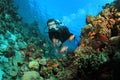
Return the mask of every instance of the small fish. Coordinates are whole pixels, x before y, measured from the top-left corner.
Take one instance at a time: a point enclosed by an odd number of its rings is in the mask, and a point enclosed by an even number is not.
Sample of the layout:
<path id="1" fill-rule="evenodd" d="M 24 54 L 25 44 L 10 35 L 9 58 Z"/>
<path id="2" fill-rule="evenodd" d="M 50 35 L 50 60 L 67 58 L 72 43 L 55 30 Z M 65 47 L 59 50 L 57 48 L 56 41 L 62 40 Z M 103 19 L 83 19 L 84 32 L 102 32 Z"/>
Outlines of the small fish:
<path id="1" fill-rule="evenodd" d="M 43 43 L 43 46 L 46 47 L 46 43 Z"/>
<path id="2" fill-rule="evenodd" d="M 101 41 L 106 43 L 107 42 L 108 44 L 109 40 L 106 35 L 102 34 L 99 34 L 99 37 Z"/>
<path id="3" fill-rule="evenodd" d="M 36 58 L 36 59 L 39 63 L 40 59 L 40 58 Z"/>
<path id="4" fill-rule="evenodd" d="M 55 68 L 59 66 L 59 64 L 53 64 L 52 66 Z"/>

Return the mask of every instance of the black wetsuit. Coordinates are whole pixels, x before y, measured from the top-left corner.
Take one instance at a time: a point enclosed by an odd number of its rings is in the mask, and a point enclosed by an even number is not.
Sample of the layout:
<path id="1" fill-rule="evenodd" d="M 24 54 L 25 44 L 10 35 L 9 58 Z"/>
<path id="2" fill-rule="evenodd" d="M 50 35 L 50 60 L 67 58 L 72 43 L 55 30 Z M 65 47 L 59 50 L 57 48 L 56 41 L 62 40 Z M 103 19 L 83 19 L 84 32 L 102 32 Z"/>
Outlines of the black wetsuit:
<path id="1" fill-rule="evenodd" d="M 59 39 L 63 44 L 72 34 L 73 36 L 73 34 L 69 32 L 68 28 L 65 26 L 61 26 L 61 28 L 60 26 L 58 30 L 53 29 L 49 29 L 49 37 L 52 41 L 53 38 Z"/>

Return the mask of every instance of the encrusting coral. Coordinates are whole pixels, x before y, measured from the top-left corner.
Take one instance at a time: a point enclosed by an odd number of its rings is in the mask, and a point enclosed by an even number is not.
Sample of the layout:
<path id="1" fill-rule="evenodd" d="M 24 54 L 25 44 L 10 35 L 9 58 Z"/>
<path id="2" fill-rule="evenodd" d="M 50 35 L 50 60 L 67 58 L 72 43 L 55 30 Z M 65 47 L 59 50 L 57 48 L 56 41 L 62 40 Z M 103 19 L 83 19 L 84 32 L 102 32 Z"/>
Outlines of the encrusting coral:
<path id="1" fill-rule="evenodd" d="M 27 71 L 29 72 L 25 72 L 22 78 L 22 80 L 45 80 L 41 77 L 40 77 L 39 73 L 35 71 Z"/>
<path id="2" fill-rule="evenodd" d="M 38 70 L 39 69 L 39 65 L 38 61 L 34 60 L 34 61 L 29 62 L 29 68 L 35 70 L 33 69 Z"/>

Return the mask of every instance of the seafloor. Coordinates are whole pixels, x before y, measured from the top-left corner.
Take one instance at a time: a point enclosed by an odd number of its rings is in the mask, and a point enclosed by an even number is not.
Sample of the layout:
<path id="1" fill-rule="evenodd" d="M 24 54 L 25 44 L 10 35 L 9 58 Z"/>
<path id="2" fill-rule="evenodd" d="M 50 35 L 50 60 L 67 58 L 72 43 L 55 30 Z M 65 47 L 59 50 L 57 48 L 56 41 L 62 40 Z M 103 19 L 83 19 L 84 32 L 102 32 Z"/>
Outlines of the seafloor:
<path id="1" fill-rule="evenodd" d="M 75 51 L 67 54 L 61 57 L 57 57 L 53 56 L 54 52 L 53 47 L 48 39 L 42 37 L 41 33 L 38 28 L 38 24 L 35 20 L 32 24 L 23 23 L 22 21 L 22 17 L 17 13 L 17 7 L 13 5 L 13 1 L 11 0 L 0 0 L 0 79 L 3 80 L 120 80 L 120 48 L 120 0 L 116 0 L 110 4 L 106 4 L 101 12 L 99 12 L 97 16 L 87 15 L 86 22 L 87 25 L 83 28 L 80 36 L 81 40 L 80 39 L 79 45 Z"/>

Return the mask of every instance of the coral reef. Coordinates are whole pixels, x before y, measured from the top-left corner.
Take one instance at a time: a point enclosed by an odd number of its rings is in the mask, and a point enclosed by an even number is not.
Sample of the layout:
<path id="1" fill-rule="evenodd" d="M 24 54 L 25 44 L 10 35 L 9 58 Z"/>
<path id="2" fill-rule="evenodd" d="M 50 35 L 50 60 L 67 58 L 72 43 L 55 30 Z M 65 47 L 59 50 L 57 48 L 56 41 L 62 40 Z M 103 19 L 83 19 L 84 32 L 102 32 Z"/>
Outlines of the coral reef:
<path id="1" fill-rule="evenodd" d="M 44 43 L 46 42 L 48 45 L 47 46 L 46 48 L 49 47 L 49 48 L 45 50 L 51 51 L 48 49 L 51 47 L 49 43 L 48 44 L 47 41 L 48 40 L 43 40 L 45 39 L 41 37 L 41 34 L 39 30 L 38 25 L 36 21 L 32 22 L 34 23 L 29 25 L 25 27 L 23 26 L 25 26 L 22 22 L 22 17 L 17 14 L 17 7 L 13 5 L 13 0 L 8 0 L 10 1 L 4 0 L 0 0 L 0 35 L 0 69 L 3 73 L 0 76 L 1 78 L 2 76 L 2 80 L 21 80 L 22 77 L 25 71 L 34 70 L 39 70 L 39 62 L 38 62 L 43 55 L 44 57 L 45 52 L 43 44 Z M 31 35 L 31 39 L 30 37 Z M 38 37 L 40 38 L 37 38 Z M 37 62 L 34 62 L 35 61 Z M 36 66 L 38 67 L 35 67 Z"/>
<path id="2" fill-rule="evenodd" d="M 119 58 L 116 58 L 115 57 L 116 54 L 117 56 L 118 57 L 120 56 L 118 55 L 120 51 L 119 48 L 120 48 L 119 43 L 120 45 L 120 37 L 119 30 L 120 20 L 118 4 L 120 3 L 114 3 L 118 1 L 119 2 L 118 0 L 116 0 L 116 1 L 110 4 L 107 4 L 100 13 L 96 16 L 87 15 L 87 17 L 86 21 L 87 25 L 82 29 L 81 40 L 81 41 L 78 48 L 75 50 L 75 54 L 74 65 L 78 66 L 80 71 L 77 73 L 80 73 L 79 77 L 80 76 L 81 76 L 80 79 L 85 80 L 94 80 L 92 79 L 99 80 L 119 80 L 116 78 L 119 78 L 119 72 L 117 72 L 115 71 L 120 69 L 117 67 L 113 67 L 113 65 L 118 65 L 119 61 Z M 105 73 L 108 71 L 110 73 Z M 92 74 L 97 73 L 94 75 Z M 102 70 L 102 71 L 99 70 L 103 69 Z M 114 5 L 118 5 L 116 6 Z M 118 61 L 116 61 L 117 59 Z"/>

